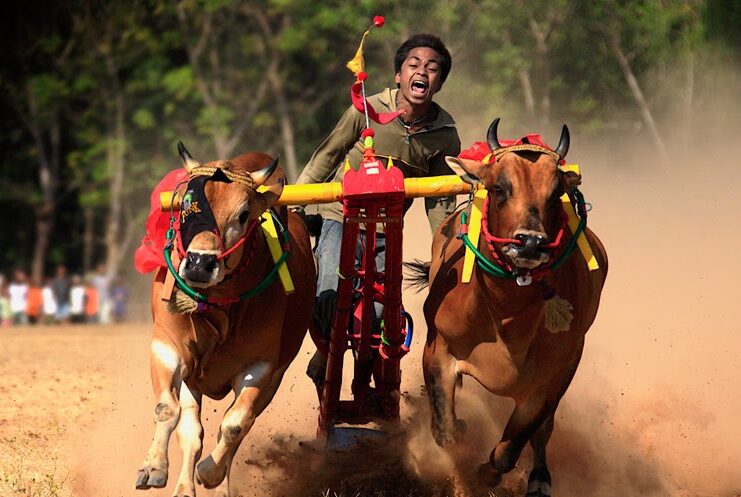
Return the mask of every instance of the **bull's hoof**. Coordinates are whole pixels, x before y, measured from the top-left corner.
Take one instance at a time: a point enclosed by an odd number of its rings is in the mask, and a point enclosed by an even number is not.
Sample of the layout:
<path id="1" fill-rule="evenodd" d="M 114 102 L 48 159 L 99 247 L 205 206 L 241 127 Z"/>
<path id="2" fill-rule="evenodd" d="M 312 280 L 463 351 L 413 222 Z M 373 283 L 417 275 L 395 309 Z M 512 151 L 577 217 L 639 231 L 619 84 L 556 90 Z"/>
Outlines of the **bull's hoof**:
<path id="1" fill-rule="evenodd" d="M 196 468 L 196 478 L 199 484 L 203 485 L 205 488 L 210 489 L 217 487 L 225 478 L 227 469 L 225 464 L 220 471 L 212 456 L 209 456 L 200 462 L 198 464 Z"/>
<path id="2" fill-rule="evenodd" d="M 547 468 L 534 468 L 530 473 L 528 480 L 528 485 L 526 497 L 551 497 L 551 477 Z"/>
<path id="3" fill-rule="evenodd" d="M 143 490 L 151 488 L 163 488 L 166 486 L 168 477 L 167 471 L 154 468 L 142 468 L 137 472 L 136 489 Z"/>

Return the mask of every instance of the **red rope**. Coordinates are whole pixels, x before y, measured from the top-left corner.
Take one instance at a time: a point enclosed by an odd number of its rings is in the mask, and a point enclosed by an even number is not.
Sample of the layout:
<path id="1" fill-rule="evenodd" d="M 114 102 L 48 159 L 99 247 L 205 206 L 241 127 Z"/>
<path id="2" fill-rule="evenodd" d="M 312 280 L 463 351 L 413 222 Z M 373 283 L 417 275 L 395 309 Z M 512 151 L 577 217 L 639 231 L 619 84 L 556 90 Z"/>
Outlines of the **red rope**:
<path id="1" fill-rule="evenodd" d="M 491 234 L 488 223 L 488 217 L 490 201 L 490 196 L 487 195 L 484 202 L 482 217 L 482 232 L 492 256 L 497 262 L 501 266 L 508 271 L 513 272 L 512 267 L 503 260 L 494 244 L 494 243 L 523 245 L 522 241 L 518 239 L 497 237 Z M 562 208 L 561 213 L 561 226 L 556 236 L 554 241 L 543 246 L 544 249 L 554 250 L 560 247 L 567 224 L 568 219 L 564 210 Z M 536 280 L 542 279 L 550 271 L 546 265 L 542 265 L 531 271 L 532 278 Z M 555 258 L 552 252 L 549 256 L 549 262 Z"/>
<path id="2" fill-rule="evenodd" d="M 226 250 L 224 250 L 223 241 L 218 228 L 212 232 L 217 236 L 222 252 L 217 258 L 218 261 L 224 259 L 245 243 L 246 239 L 250 237 L 254 232 L 256 226 L 260 224 L 259 217 L 251 223 L 245 232 L 245 233 L 233 246 Z M 186 252 L 182 245 L 182 241 L 180 236 L 180 232 L 179 228 L 176 232 L 176 245 L 181 258 L 185 258 Z M 242 259 L 244 259 L 243 255 Z"/>
<path id="3" fill-rule="evenodd" d="M 222 252 L 217 258 L 218 261 L 227 257 L 244 243 L 247 238 L 251 235 L 258 223 L 258 219 L 255 219 L 250 225 L 247 229 L 245 233 L 232 247 L 225 251 L 223 251 L 223 244 L 222 247 Z M 220 243 L 224 244 L 223 243 L 221 237 L 219 236 Z"/>

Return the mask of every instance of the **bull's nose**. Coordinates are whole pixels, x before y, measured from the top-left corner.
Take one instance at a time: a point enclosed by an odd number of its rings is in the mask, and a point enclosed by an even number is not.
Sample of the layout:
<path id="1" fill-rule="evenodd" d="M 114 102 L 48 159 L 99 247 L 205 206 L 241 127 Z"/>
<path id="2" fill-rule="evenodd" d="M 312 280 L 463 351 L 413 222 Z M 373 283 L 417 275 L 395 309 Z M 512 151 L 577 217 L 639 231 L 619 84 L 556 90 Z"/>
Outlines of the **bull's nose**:
<path id="1" fill-rule="evenodd" d="M 186 256 L 185 266 L 184 269 L 186 277 L 192 281 L 203 282 L 209 282 L 212 276 L 217 263 L 217 259 L 216 255 L 210 254 L 204 254 L 188 252 Z"/>
<path id="2" fill-rule="evenodd" d="M 517 248 L 518 255 L 522 257 L 532 258 L 536 258 L 541 255 L 543 246 L 547 243 L 547 239 L 543 236 L 528 234 L 517 234 L 514 238 L 522 243 Z"/>

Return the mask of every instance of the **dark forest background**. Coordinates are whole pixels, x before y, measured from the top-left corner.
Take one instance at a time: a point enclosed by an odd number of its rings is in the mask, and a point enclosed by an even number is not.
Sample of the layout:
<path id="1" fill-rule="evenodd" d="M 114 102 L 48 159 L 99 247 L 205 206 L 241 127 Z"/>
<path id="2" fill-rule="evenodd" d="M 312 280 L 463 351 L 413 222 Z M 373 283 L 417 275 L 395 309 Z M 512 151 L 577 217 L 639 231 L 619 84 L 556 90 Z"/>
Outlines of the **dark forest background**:
<path id="1" fill-rule="evenodd" d="M 131 255 L 143 233 L 149 193 L 163 173 L 179 165 L 175 144 L 181 138 L 199 160 L 231 157 L 252 149 L 278 154 L 292 180 L 349 103 L 348 93 L 353 77 L 344 67 L 374 14 L 386 15 L 386 25 L 372 34 L 365 47 L 371 91 L 393 84 L 393 53 L 402 41 L 415 32 L 434 32 L 447 43 L 454 57 L 453 71 L 438 99 L 456 117 L 464 145 L 481 138 L 492 117 L 503 116 L 502 135 L 538 131 L 549 138 L 566 120 L 579 141 L 599 143 L 611 154 L 621 154 L 620 142 L 640 140 L 650 146 L 646 167 L 665 167 L 693 143 L 721 130 L 740 109 L 716 95 L 740 91 L 741 3 L 731 0 L 562 1 L 378 0 L 305 2 L 296 0 L 74 1 L 7 1 L 2 4 L 0 103 L 0 272 L 7 274 L 20 267 L 38 279 L 62 262 L 77 272 L 86 272 L 102 261 L 111 275 L 131 272 Z M 713 115 L 713 127 L 697 116 Z"/>

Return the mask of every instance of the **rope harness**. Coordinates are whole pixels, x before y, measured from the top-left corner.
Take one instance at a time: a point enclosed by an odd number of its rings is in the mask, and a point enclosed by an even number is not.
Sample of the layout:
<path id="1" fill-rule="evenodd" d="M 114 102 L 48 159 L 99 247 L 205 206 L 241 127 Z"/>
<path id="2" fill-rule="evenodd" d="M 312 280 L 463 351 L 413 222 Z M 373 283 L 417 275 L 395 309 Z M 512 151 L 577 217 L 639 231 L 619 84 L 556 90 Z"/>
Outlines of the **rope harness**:
<path id="1" fill-rule="evenodd" d="M 461 212 L 461 221 L 457 236 L 475 256 L 476 265 L 488 275 L 517 281 L 521 285 L 527 285 L 533 280 L 540 281 L 563 264 L 575 250 L 579 238 L 586 227 L 587 215 L 586 203 L 582 194 L 575 185 L 568 194 L 571 200 L 575 203 L 579 221 L 578 225 L 568 243 L 562 247 L 563 240 L 568 221 L 568 217 L 563 204 L 560 214 L 561 226 L 553 242 L 547 244 L 542 247 L 551 251 L 548 264 L 539 266 L 528 273 L 525 277 L 503 260 L 494 244 L 496 243 L 522 245 L 522 241 L 518 239 L 497 237 L 491 234 L 488 223 L 488 213 L 490 202 L 490 194 L 486 196 L 484 203 L 481 224 L 482 233 L 494 260 L 487 259 L 470 240 L 468 236 L 469 230 L 468 220 L 473 202 L 474 194 L 473 189 L 468 202 L 468 207 Z M 498 149 L 486 156 L 482 162 L 486 165 L 493 164 L 503 153 L 522 151 L 534 152 L 546 154 L 560 163 L 562 158 L 553 151 L 535 144 L 519 144 Z M 560 253 L 555 257 L 555 252 L 561 248 Z"/>
<path id="2" fill-rule="evenodd" d="M 281 222 L 278 215 L 270 208 L 263 216 L 269 214 L 278 229 L 278 234 L 281 244 L 282 253 L 266 276 L 253 288 L 234 297 L 207 297 L 190 287 L 180 276 L 172 261 L 172 251 L 175 246 L 182 257 L 186 255 L 185 249 L 180 238 L 180 231 L 175 228 L 176 218 L 172 201 L 170 209 L 170 226 L 166 233 L 166 243 L 164 249 L 164 256 L 168 269 L 174 278 L 176 287 L 186 295 L 195 301 L 198 312 L 203 312 L 213 307 L 226 306 L 246 300 L 259 294 L 273 283 L 291 251 L 290 237 L 288 231 Z M 224 260 L 245 243 L 248 239 L 253 238 L 248 251 L 243 253 L 236 271 L 229 274 L 225 279 L 233 277 L 236 273 L 244 270 L 252 258 L 256 245 L 257 237 L 253 237 L 257 227 L 265 220 L 261 217 L 250 223 L 242 237 L 228 249 L 224 249 L 223 240 L 216 225 L 214 231 L 221 246 L 221 253 L 217 256 L 217 260 Z M 256 184 L 250 174 L 225 168 L 226 161 L 220 161 L 214 166 L 197 166 L 190 170 L 190 178 L 205 176 L 210 178 L 218 174 L 222 174 L 230 181 L 246 186 L 252 190 L 256 190 Z M 179 183 L 173 192 L 174 199 L 178 191 L 184 183 Z"/>

